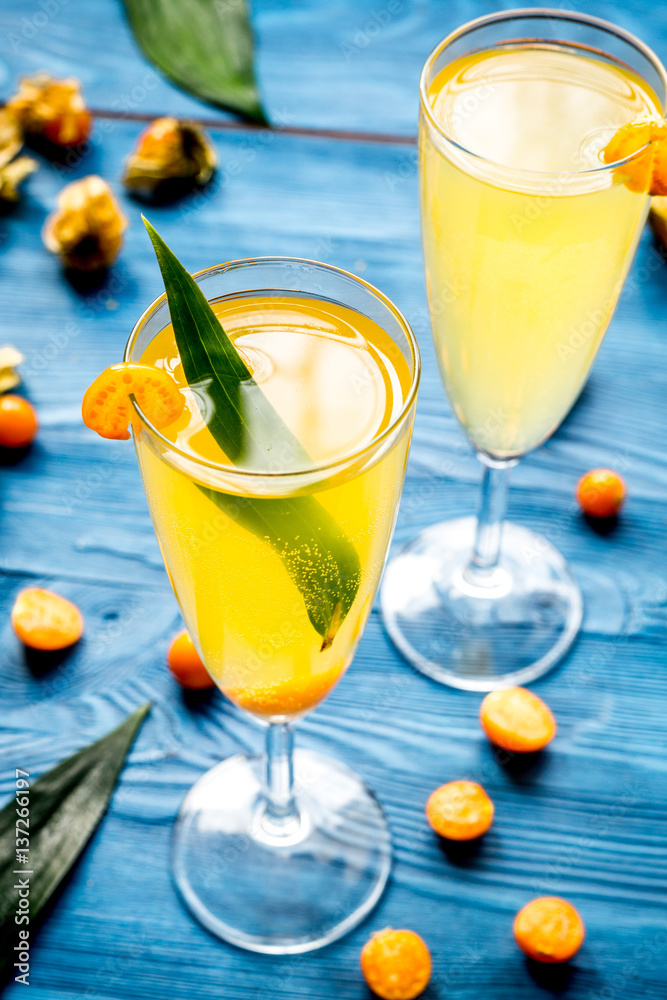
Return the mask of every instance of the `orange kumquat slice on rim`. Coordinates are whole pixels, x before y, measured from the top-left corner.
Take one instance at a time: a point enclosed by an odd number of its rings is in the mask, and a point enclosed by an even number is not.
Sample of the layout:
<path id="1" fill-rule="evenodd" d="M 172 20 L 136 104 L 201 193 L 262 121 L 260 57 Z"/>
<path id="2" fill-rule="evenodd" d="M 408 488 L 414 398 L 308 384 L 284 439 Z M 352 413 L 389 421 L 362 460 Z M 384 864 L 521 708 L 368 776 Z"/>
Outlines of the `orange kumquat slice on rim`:
<path id="1" fill-rule="evenodd" d="M 667 121 L 647 121 L 629 123 L 619 128 L 602 152 L 604 163 L 611 164 L 623 160 L 644 149 L 641 154 L 629 162 L 618 166 L 614 172 L 621 178 L 629 190 L 639 193 L 647 193 L 653 196 L 667 195 Z"/>
<path id="2" fill-rule="evenodd" d="M 130 437 L 128 426 L 131 416 L 131 406 L 130 395 L 134 397 L 140 409 L 157 429 L 162 429 L 175 421 L 183 412 L 185 400 L 173 378 L 163 370 L 151 366 L 128 362 L 122 362 L 105 369 L 85 392 L 82 407 L 83 421 L 88 427 L 107 439 L 126 440 Z"/>

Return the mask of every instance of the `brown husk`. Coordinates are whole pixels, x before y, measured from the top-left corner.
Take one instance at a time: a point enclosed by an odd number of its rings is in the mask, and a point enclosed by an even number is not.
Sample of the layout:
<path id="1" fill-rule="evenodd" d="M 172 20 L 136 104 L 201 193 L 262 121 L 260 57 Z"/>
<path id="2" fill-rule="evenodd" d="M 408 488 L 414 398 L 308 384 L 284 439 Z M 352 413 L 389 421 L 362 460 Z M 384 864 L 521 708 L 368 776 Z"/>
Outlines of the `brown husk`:
<path id="1" fill-rule="evenodd" d="M 37 162 L 27 156 L 18 156 L 23 144 L 21 131 L 13 117 L 4 110 L 0 110 L 0 200 L 14 202 L 19 198 L 19 185 L 26 177 L 37 169 Z"/>
<path id="2" fill-rule="evenodd" d="M 18 349 L 11 345 L 0 346 L 0 394 L 9 391 L 21 383 L 21 376 L 14 370 L 25 360 L 23 355 Z"/>
<path id="3" fill-rule="evenodd" d="M 83 99 L 79 82 L 76 78 L 56 79 L 43 71 L 33 76 L 23 78 L 20 82 L 18 92 L 7 101 L 6 110 L 16 121 L 25 135 L 42 138 L 59 147 L 74 146 L 86 141 L 89 135 L 92 119 Z"/>
<path id="4" fill-rule="evenodd" d="M 83 271 L 94 271 L 109 267 L 114 261 L 123 241 L 123 235 L 128 223 L 108 183 L 98 176 L 92 175 L 67 185 L 59 194 L 57 210 L 47 219 L 43 232 L 43 239 L 47 249 L 59 255 L 65 267 Z"/>
<path id="5" fill-rule="evenodd" d="M 217 154 L 205 131 L 195 123 L 181 121 L 172 117 L 164 117 L 155 120 L 140 136 L 135 148 L 126 161 L 123 183 L 132 191 L 143 196 L 160 196 L 171 190 L 175 195 L 188 186 L 203 186 L 210 180 L 218 164 Z"/>

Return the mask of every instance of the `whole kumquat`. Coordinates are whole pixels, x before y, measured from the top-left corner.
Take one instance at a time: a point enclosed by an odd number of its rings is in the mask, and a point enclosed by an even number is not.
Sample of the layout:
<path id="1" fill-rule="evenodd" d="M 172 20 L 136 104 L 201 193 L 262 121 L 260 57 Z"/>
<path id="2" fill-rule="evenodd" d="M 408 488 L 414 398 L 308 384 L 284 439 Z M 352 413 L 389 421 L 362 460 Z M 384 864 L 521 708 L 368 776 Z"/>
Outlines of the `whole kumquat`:
<path id="1" fill-rule="evenodd" d="M 616 515 L 622 506 L 626 493 L 626 487 L 623 478 L 612 470 L 604 468 L 588 471 L 579 481 L 576 492 L 577 498 L 585 514 L 598 518 L 607 518 Z"/>
<path id="2" fill-rule="evenodd" d="M 585 937 L 585 928 L 582 918 L 574 906 L 560 897 L 543 896 L 533 899 L 522 908 L 516 915 L 513 926 L 515 940 L 523 952 L 532 959 L 545 963 L 557 963 L 569 960 L 579 949 Z"/>
<path id="3" fill-rule="evenodd" d="M 26 588 L 18 594 L 11 613 L 12 624 L 18 638 L 28 647 L 43 651 L 54 651 L 63 649 L 77 642 L 83 633 L 84 627 L 83 617 L 76 605 L 60 595 L 44 588 Z"/>
<path id="4" fill-rule="evenodd" d="M 0 446 L 8 448 L 19 448 L 30 444 L 36 435 L 39 426 L 37 417 L 34 407 L 21 396 L 10 394 L 0 396 Z"/>
<path id="5" fill-rule="evenodd" d="M 133 395 L 139 407 L 151 423 L 158 429 L 162 429 L 176 420 L 183 412 L 185 400 L 173 378 L 163 370 L 149 365 L 127 362 L 111 366 L 101 373 L 86 391 L 82 402 L 82 416 L 85 424 L 104 438 L 125 440 L 129 439 L 128 425 L 132 414 L 130 396 Z"/>
<path id="6" fill-rule="evenodd" d="M 292 678 L 288 680 L 274 680 L 267 683 L 248 684 L 235 688 L 223 687 L 224 693 L 233 701 L 248 711 L 261 716 L 281 715 L 286 713 L 294 714 L 306 711 L 316 706 L 331 690 L 343 673 L 341 664 L 337 664 L 320 674 Z"/>
<path id="7" fill-rule="evenodd" d="M 544 701 L 532 692 L 522 687 L 511 687 L 490 692 L 483 700 L 480 710 L 480 722 L 487 736 L 496 745 L 510 752 L 533 752 L 543 748 L 555 737 L 557 726 L 553 714 Z"/>
<path id="8" fill-rule="evenodd" d="M 441 836 L 454 841 L 466 841 L 474 839 L 486 833 L 493 821 L 494 813 L 493 803 L 483 788 L 475 782 L 463 780 L 446 783 L 434 791 L 427 800 L 426 811 L 427 820 L 434 831 Z"/>
<path id="9" fill-rule="evenodd" d="M 429 949 L 421 937 L 411 930 L 398 930 L 388 927 L 375 933 L 363 947 L 360 958 L 362 971 L 367 984 L 374 993 L 385 1000 L 413 1000 L 424 991 L 430 980 L 432 964 Z"/>
<path id="10" fill-rule="evenodd" d="M 214 683 L 206 669 L 197 651 L 187 630 L 183 630 L 175 636 L 170 645 L 167 656 L 167 663 L 174 677 L 183 687 L 194 690 L 198 690 L 213 687 Z"/>

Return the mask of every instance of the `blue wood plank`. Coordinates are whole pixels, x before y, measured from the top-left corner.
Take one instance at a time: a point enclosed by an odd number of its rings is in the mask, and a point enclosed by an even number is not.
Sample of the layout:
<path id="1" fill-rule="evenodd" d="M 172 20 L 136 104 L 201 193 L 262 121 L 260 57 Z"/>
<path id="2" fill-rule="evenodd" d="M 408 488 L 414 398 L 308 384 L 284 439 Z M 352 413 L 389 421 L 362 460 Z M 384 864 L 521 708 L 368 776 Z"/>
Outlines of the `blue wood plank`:
<path id="1" fill-rule="evenodd" d="M 269 113 L 274 122 L 290 125 L 415 135 L 418 77 L 425 58 L 442 37 L 467 20 L 515 4 L 493 0 L 254 0 L 252 7 L 258 43 L 257 62 L 259 81 Z M 228 117 L 181 93 L 152 68 L 136 47 L 123 16 L 121 0 L 26 0 L 18 5 L 5 0 L 0 6 L 0 94 L 10 94 L 17 76 L 44 68 L 59 75 L 79 75 L 92 107 L 149 115 L 166 113 Z M 610 20 L 643 37 L 667 60 L 667 7 L 645 0 L 634 0 L 630 6 L 611 0 L 591 0 L 585 11 Z M 583 5 L 568 3 L 566 9 L 583 9 Z"/>
<path id="2" fill-rule="evenodd" d="M 559 991 L 572 1000 L 657 998 L 664 992 L 667 786 L 664 683 L 667 594 L 664 565 L 667 417 L 665 411 L 667 270 L 647 233 L 615 319 L 581 399 L 554 438 L 515 470 L 510 514 L 547 535 L 571 559 L 585 591 L 586 615 L 582 636 L 566 663 L 536 686 L 556 712 L 560 733 L 548 752 L 521 765 L 497 759 L 477 725 L 478 696 L 443 689 L 411 671 L 389 645 L 375 610 L 348 677 L 299 729 L 299 743 L 337 756 L 364 774 L 387 809 L 397 851 L 391 885 L 374 917 L 345 940 L 315 955 L 283 959 L 245 955 L 210 938 L 180 907 L 169 880 L 169 832 L 184 793 L 204 770 L 229 753 L 260 746 L 261 732 L 220 697 L 185 699 L 163 666 L 167 643 L 178 625 L 178 610 L 161 567 L 131 446 L 101 442 L 80 424 L 81 392 L 102 367 L 120 358 L 129 329 L 161 287 L 136 204 L 120 194 L 131 222 L 124 250 L 105 287 L 84 296 L 71 287 L 40 243 L 40 229 L 64 181 L 95 170 L 115 183 L 140 125 L 114 120 L 82 161 L 64 173 L 43 163 L 16 211 L 0 220 L 0 339 L 16 343 L 27 354 L 25 390 L 38 407 L 43 429 L 30 452 L 0 467 L 0 793 L 10 794 L 14 766 L 36 774 L 107 730 L 147 697 L 154 702 L 108 814 L 33 947 L 31 996 L 44 1000 L 81 998 L 234 997 L 368 997 L 358 970 L 358 952 L 371 928 L 410 925 L 427 939 L 434 955 L 434 979 L 426 998 L 533 1000 Z M 424 352 L 424 373 L 413 449 L 397 532 L 397 542 L 439 518 L 473 509 L 479 473 L 444 398 L 430 341 L 420 259 L 414 154 L 411 147 L 238 132 L 215 133 L 223 169 L 218 183 L 203 194 L 148 214 L 191 270 L 231 257 L 276 253 L 317 257 L 360 273 L 392 297 L 414 323 Z M 25 582 L 47 584 L 78 601 L 89 626 L 83 644 L 44 674 L 27 662 L 9 627 L 7 610 Z M 583 949 L 568 971 L 529 968 L 510 938 L 513 913 L 528 897 L 545 892 L 564 894 L 582 910 L 589 932 Z M 433 786 L 458 776 L 482 781 L 497 805 L 497 821 L 484 842 L 468 851 L 444 851 L 423 820 L 423 804 Z M 572 500 L 577 477 L 600 463 L 618 467 L 628 481 L 630 498 L 615 532 L 603 538 L 582 521 Z M 143 65 L 124 49 L 129 78 L 114 71 L 116 35 L 110 29 L 98 79 L 130 79 Z M 98 37 L 107 6 L 90 3 L 78 29 L 81 39 Z M 357 120 L 357 126 L 399 130 L 410 123 L 398 99 L 391 118 Z M 304 32 L 315 22 L 315 4 L 303 3 L 270 15 L 301 20 Z M 309 79 L 305 73 L 291 93 L 309 115 Z M 366 96 L 370 62 L 349 71 Z M 353 124 L 343 97 L 335 104 L 338 128 Z M 413 4 L 410 18 L 433 18 L 435 6 Z M 438 7 L 442 19 L 468 16 L 456 4 Z M 70 58 L 66 31 L 60 31 L 63 64 Z M 332 64 L 322 59 L 321 80 L 332 81 Z M 614 18 L 640 19 L 638 5 Z M 0 9 L 11 24 L 18 15 L 5 3 Z M 38 42 L 46 49 L 56 16 Z M 10 1000 L 22 995 L 16 983 L 5 992 Z"/>

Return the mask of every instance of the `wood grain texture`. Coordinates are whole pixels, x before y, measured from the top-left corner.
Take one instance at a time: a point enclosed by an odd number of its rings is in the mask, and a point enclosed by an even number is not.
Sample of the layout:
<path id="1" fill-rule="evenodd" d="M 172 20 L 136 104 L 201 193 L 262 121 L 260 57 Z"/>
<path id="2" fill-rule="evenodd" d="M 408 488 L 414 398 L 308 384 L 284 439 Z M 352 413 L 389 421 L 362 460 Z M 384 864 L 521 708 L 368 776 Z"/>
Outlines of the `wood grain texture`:
<path id="1" fill-rule="evenodd" d="M 102 367 L 119 359 L 130 328 L 143 307 L 162 289 L 137 205 L 120 194 L 131 221 L 124 250 L 105 287 L 85 294 L 72 288 L 41 244 L 40 229 L 64 181 L 98 171 L 115 185 L 140 123 L 108 119 L 82 162 L 64 171 L 42 163 L 15 212 L 0 219 L 0 339 L 16 343 L 27 354 L 25 391 L 38 407 L 42 428 L 32 449 L 0 465 L 0 793 L 9 795 L 16 765 L 38 774 L 108 729 L 148 698 L 154 702 L 106 818 L 33 946 L 30 996 L 36 1000 L 185 998 L 367 998 L 358 970 L 358 951 L 371 929 L 388 925 L 414 927 L 434 952 L 434 976 L 426 1000 L 534 1000 L 556 994 L 572 1000 L 640 1000 L 664 997 L 667 792 L 665 705 L 667 418 L 666 267 L 647 233 L 608 336 L 583 395 L 555 437 L 514 471 L 510 516 L 546 534 L 571 560 L 586 596 L 584 632 L 564 664 L 536 686 L 559 718 L 555 744 L 533 760 L 504 762 L 487 744 L 477 722 L 479 696 L 444 689 L 411 671 L 391 648 L 374 610 L 351 671 L 321 708 L 299 726 L 299 743 L 341 758 L 367 778 L 387 810 L 396 849 L 391 885 L 371 920 L 343 941 L 315 955 L 281 959 L 247 955 L 212 940 L 182 909 L 169 882 L 169 837 L 182 796 L 201 773 L 227 754 L 260 746 L 261 732 L 218 695 L 186 699 L 163 666 L 167 643 L 181 621 L 155 543 L 131 445 L 102 442 L 80 424 L 81 393 Z M 413 322 L 423 350 L 424 370 L 415 437 L 395 542 L 440 518 L 473 510 L 479 473 L 444 398 L 430 342 L 419 247 L 414 151 L 410 147 L 236 131 L 216 132 L 222 174 L 212 189 L 148 215 L 190 270 L 235 257 L 277 253 L 319 258 L 360 273 L 390 296 Z M 401 45 L 416 67 L 430 43 L 448 27 L 485 5 L 405 4 L 405 32 L 372 56 L 402 95 L 372 117 L 366 99 L 378 85 L 369 59 L 339 70 L 359 99 L 348 102 L 323 51 L 313 94 L 314 67 L 292 76 L 290 96 L 304 121 L 410 132 L 414 88 L 406 64 L 391 59 Z M 96 104 L 122 79 L 124 85 L 146 72 L 110 2 L 69 3 L 34 41 L 33 64 L 79 73 L 72 46 L 75 28 Z M 586 943 L 570 969 L 542 971 L 527 964 L 510 939 L 512 915 L 531 895 L 563 893 L 579 907 L 589 928 Z M 9 628 L 8 609 L 25 583 L 43 583 L 78 601 L 88 628 L 81 646 L 51 664 L 27 658 Z M 422 813 L 430 789 L 457 776 L 481 780 L 496 803 L 496 823 L 481 845 L 445 850 L 430 832 Z M 298 38 L 330 37 L 361 15 L 347 3 L 270 4 L 255 4 L 266 72 L 269 45 L 296 60 Z M 600 536 L 579 516 L 572 498 L 578 475 L 601 463 L 617 467 L 628 480 L 630 499 L 614 533 Z M 606 14 L 667 42 L 663 10 L 606 6 Z M 3 1 L 0 34 L 20 15 Z M 150 99 L 166 101 L 173 92 L 162 83 Z M 94 55 L 81 49 L 81 40 L 96 41 Z M 5 992 L 13 1000 L 23 994 L 16 983 Z"/>

